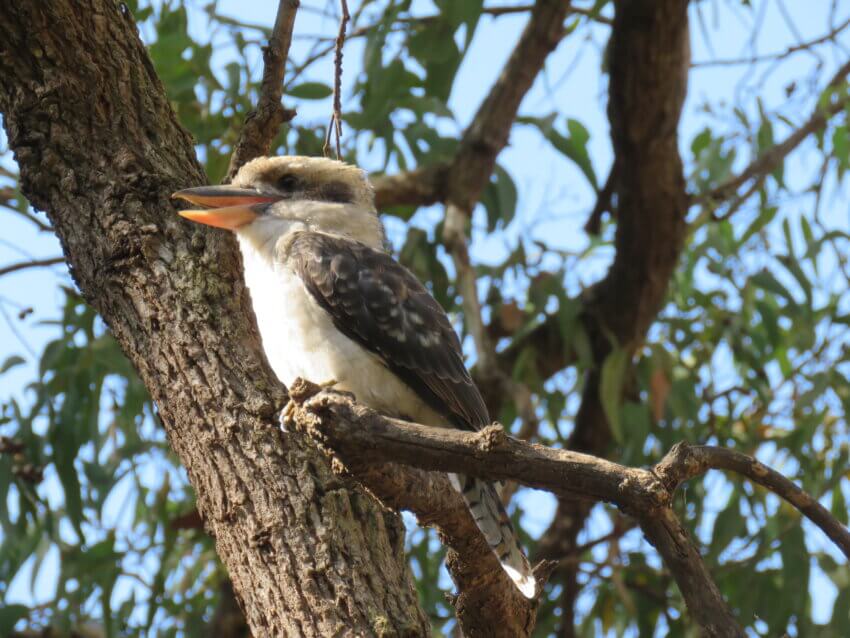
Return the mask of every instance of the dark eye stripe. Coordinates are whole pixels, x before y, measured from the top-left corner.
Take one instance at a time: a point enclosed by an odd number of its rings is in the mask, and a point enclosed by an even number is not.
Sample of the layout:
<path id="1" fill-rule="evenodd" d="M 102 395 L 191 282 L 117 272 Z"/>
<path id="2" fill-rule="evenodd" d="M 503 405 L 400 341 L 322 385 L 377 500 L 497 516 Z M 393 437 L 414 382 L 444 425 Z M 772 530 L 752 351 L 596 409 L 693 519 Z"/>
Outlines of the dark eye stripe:
<path id="1" fill-rule="evenodd" d="M 345 183 L 338 181 L 331 181 L 321 186 L 320 191 L 320 198 L 325 201 L 341 203 L 350 203 L 354 197 L 351 190 Z"/>

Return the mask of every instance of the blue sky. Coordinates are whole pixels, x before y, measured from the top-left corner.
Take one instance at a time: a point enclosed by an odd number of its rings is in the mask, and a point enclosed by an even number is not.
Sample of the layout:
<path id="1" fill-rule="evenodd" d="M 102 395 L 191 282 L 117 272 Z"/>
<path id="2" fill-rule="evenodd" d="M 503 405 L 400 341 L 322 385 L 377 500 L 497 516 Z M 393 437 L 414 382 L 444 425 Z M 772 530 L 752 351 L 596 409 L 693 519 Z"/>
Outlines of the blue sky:
<path id="1" fill-rule="evenodd" d="M 585 248 L 588 240 L 582 228 L 594 197 L 584 177 L 532 127 L 516 127 L 498 161 L 512 174 L 519 190 L 518 217 L 505 232 L 485 238 L 479 210 L 473 237 L 473 258 L 484 262 L 499 258 L 521 236 L 544 237 L 572 251 Z M 755 2 L 753 12 L 740 6 L 739 2 L 717 0 L 691 4 L 691 37 L 694 62 L 746 57 L 785 50 L 799 41 L 816 38 L 829 30 L 828 18 L 831 2 L 824 0 L 804 2 Z M 544 116 L 554 111 L 581 121 L 591 134 L 589 151 L 598 177 L 603 181 L 612 157 L 605 108 L 607 79 L 600 71 L 608 27 L 596 24 L 581 37 L 566 38 L 522 103 L 521 115 Z M 764 78 L 754 90 L 745 65 L 699 66 L 691 73 L 689 91 L 680 128 L 681 150 L 687 164 L 691 139 L 705 126 L 724 127 L 728 119 L 705 110 L 705 103 L 730 105 L 743 98 L 749 115 L 756 113 L 756 96 L 769 111 L 785 104 L 789 79 L 806 78 L 816 65 L 822 65 L 824 80 L 844 61 L 831 51 L 819 59 L 804 52 L 789 56 L 777 70 L 766 64 L 756 66 L 755 79 Z M 0 278 L 0 363 L 13 353 L 24 356 L 29 362 L 0 378 L 0 397 L 23 394 L 23 387 L 36 373 L 35 358 L 55 329 L 39 322 L 56 317 L 61 296 L 56 285 L 69 283 L 64 265 L 48 269 L 26 270 Z M 456 131 L 463 130 L 501 69 L 527 17 L 521 14 L 496 18 L 483 18 L 456 80 L 450 103 L 457 118 Z M 0 266 L 34 257 L 48 257 L 62 254 L 56 238 L 5 212 L 0 240 Z M 335 34 L 336 21 L 309 10 L 330 6 L 320 0 L 303 0 L 291 53 L 297 61 L 307 56 L 308 44 L 299 34 Z M 219 12 L 253 23 L 272 24 L 277 1 L 220 0 Z M 546 495 L 527 492 L 523 498 L 528 512 L 524 524 L 534 533 L 545 527 L 552 514 L 552 500 Z M 573 293 L 602 277 L 612 255 L 603 249 L 568 279 Z M 326 122 L 330 107 L 329 100 L 296 102 L 302 121 Z M 802 149 L 785 169 L 793 185 L 795 172 L 808 175 L 815 169 L 815 154 Z M 353 40 L 346 45 L 346 83 L 349 87 L 360 64 L 362 41 Z M 817 579 L 814 616 L 822 618 L 831 608 L 832 587 Z M 198 7 L 189 14 L 194 35 L 204 40 L 209 26 Z M 846 198 L 833 198 L 830 214 L 846 228 L 848 219 Z M 437 207 L 419 211 L 413 222 L 429 227 L 442 213 Z M 330 64 L 320 64 L 305 79 L 328 81 Z M 220 69 L 232 59 L 233 51 L 223 47 L 215 54 L 214 62 Z M 810 103 L 786 112 L 797 123 L 809 113 Z M 418 14 L 434 13 L 434 6 L 425 1 L 413 3 Z M 16 319 L 20 307 L 35 309 L 25 320 Z M 850 36 L 842 37 L 844 60 L 850 50 Z M 360 153 L 378 168 L 379 154 Z M 0 155 L 0 165 L 12 167 L 11 154 Z M 389 231 L 398 235 L 401 226 L 391 220 Z M 754 20 L 762 25 L 753 39 Z M 777 126 L 777 139 L 788 132 Z M 18 589 L 21 598 L 29 599 L 24 589 Z"/>

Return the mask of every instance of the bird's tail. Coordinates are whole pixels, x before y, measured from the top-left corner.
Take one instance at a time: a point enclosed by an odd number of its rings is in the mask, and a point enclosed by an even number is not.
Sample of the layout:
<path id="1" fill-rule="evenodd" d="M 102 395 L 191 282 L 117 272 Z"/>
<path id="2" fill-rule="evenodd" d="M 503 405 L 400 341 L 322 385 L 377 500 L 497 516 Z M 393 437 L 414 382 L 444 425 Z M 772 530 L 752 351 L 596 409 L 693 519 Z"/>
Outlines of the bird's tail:
<path id="1" fill-rule="evenodd" d="M 530 599 L 535 596 L 537 584 L 530 565 L 519 544 L 515 532 L 494 486 L 480 479 L 458 474 L 448 474 L 449 478 L 454 488 L 461 494 L 467 505 L 476 524 L 505 571 L 523 595 Z"/>

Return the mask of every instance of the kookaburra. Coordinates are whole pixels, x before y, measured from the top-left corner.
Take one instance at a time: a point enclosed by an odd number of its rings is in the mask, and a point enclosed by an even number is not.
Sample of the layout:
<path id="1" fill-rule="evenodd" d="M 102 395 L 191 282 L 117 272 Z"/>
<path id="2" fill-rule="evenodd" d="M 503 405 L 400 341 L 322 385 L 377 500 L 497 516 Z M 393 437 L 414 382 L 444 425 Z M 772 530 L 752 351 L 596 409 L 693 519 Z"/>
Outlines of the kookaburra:
<path id="1" fill-rule="evenodd" d="M 333 380 L 336 388 L 353 393 L 357 400 L 381 413 L 428 425 L 476 430 L 491 423 L 483 399 L 464 365 L 460 343 L 443 309 L 413 274 L 386 253 L 383 228 L 375 207 L 373 190 L 362 169 L 325 158 L 286 156 L 256 159 L 242 167 L 231 185 L 190 188 L 173 195 L 204 208 L 179 212 L 189 220 L 234 231 L 242 254 L 244 271 L 266 356 L 279 379 L 289 386 L 298 376 L 320 384 Z M 536 581 L 493 485 L 473 477 L 450 475 L 451 482 L 464 498 L 477 525 L 513 582 L 529 599 L 535 595 Z"/>

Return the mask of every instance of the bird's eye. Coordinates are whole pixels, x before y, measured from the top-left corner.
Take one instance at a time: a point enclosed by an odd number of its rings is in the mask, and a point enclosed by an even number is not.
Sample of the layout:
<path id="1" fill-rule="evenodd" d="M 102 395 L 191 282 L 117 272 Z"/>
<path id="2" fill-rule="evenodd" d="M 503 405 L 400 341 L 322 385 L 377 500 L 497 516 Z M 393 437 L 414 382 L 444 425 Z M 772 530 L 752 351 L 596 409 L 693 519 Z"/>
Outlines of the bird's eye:
<path id="1" fill-rule="evenodd" d="M 277 182 L 277 187 L 281 190 L 287 192 L 293 192 L 298 185 L 299 181 L 294 175 L 288 174 L 281 177 Z"/>

